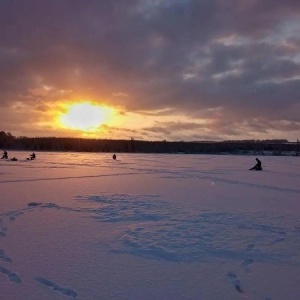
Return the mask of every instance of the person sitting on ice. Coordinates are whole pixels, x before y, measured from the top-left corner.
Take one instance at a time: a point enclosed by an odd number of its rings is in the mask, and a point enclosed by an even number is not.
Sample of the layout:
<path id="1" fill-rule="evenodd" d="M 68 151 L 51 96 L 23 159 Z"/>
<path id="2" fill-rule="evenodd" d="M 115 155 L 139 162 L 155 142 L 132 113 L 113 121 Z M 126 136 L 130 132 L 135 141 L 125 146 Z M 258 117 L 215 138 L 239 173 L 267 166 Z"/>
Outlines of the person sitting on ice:
<path id="1" fill-rule="evenodd" d="M 116 160 L 116 154 L 113 154 L 113 159 Z"/>
<path id="2" fill-rule="evenodd" d="M 8 159 L 8 155 L 7 151 L 3 151 L 3 155 L 1 159 Z"/>
<path id="3" fill-rule="evenodd" d="M 256 162 L 257 162 L 255 166 L 250 169 L 251 170 L 259 171 L 262 170 L 262 165 L 261 161 L 257 158 L 256 157 Z"/>
<path id="4" fill-rule="evenodd" d="M 33 160 L 37 157 L 36 156 L 34 152 L 30 155 L 30 159 Z"/>

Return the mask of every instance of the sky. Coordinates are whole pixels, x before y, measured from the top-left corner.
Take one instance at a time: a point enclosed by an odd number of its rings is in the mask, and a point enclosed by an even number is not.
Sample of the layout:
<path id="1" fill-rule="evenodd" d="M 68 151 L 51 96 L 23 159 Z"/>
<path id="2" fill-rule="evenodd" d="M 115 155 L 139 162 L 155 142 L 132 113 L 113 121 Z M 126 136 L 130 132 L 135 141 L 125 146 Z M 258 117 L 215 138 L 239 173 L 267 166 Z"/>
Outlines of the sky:
<path id="1" fill-rule="evenodd" d="M 187 141 L 204 140 L 252 139 L 287 139 L 294 142 L 300 135 L 300 0 L 225 0 L 0 0 L 0 129 L 16 136 L 86 137 L 93 138 Z"/>

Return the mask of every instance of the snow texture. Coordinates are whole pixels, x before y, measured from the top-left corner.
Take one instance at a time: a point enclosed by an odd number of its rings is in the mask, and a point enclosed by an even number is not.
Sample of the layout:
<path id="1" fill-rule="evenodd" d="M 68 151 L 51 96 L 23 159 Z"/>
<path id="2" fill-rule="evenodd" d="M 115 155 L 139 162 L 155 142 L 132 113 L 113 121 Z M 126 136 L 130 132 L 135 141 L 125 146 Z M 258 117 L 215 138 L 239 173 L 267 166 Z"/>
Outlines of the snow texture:
<path id="1" fill-rule="evenodd" d="M 262 173 L 248 170 L 255 162 L 255 157 L 245 156 L 118 154 L 116 160 L 112 160 L 112 154 L 80 153 L 37 153 L 37 160 L 27 161 L 28 152 L 10 153 L 18 158 L 17 162 L 0 160 L 0 274 L 1 300 L 36 299 L 194 299 L 260 299 L 264 300 L 287 299 L 295 300 L 300 299 L 300 196 L 300 159 L 296 157 L 261 157 L 264 167 Z"/>

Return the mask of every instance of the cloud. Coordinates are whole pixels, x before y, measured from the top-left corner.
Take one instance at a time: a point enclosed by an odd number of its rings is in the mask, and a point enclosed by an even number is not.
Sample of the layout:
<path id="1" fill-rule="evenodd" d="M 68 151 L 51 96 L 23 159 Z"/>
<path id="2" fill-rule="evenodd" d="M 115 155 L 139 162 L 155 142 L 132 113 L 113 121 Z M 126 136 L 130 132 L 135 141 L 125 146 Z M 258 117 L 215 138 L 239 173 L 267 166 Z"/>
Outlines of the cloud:
<path id="1" fill-rule="evenodd" d="M 296 138 L 295 128 L 300 121 L 300 116 L 296 111 L 299 107 L 300 83 L 300 41 L 297 33 L 300 29 L 300 2 L 275 0 L 270 1 L 175 0 L 171 1 L 129 0 L 108 1 L 104 0 L 18 1 L 2 0 L 0 6 L 0 107 L 4 108 L 10 118 L 1 119 L 0 126 L 15 130 L 15 121 L 24 118 L 21 112 L 14 107 L 17 102 L 26 105 L 28 118 L 37 118 L 36 110 L 43 112 L 38 119 L 46 116 L 47 107 L 61 101 L 81 97 L 122 107 L 126 110 L 147 116 L 167 113 L 171 116 L 180 114 L 192 118 L 191 122 L 197 124 L 200 117 L 213 120 L 202 133 L 203 138 L 207 133 L 214 137 L 229 136 L 241 137 L 245 135 L 257 134 L 264 138 L 275 128 L 291 138 Z M 154 123 L 147 133 L 150 138 L 152 133 L 177 137 L 177 127 L 168 122 L 161 128 Z M 184 138 L 202 137 L 193 129 L 181 133 Z M 280 126 L 283 119 L 295 126 Z M 254 124 L 252 120 L 264 120 L 263 125 Z M 229 126 L 218 125 L 220 119 Z M 28 129 L 24 124 L 24 136 Z"/>

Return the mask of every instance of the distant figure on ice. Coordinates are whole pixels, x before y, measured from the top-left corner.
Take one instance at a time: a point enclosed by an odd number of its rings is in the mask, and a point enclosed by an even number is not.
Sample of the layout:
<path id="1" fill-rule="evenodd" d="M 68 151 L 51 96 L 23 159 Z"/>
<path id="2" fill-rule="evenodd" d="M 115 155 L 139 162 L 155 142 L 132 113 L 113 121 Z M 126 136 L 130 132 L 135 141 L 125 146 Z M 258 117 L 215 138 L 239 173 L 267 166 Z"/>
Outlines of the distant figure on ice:
<path id="1" fill-rule="evenodd" d="M 3 155 L 1 159 L 8 159 L 8 155 L 7 151 L 3 151 Z"/>
<path id="2" fill-rule="evenodd" d="M 28 160 L 34 160 L 36 157 L 35 153 L 32 153 L 29 158 L 26 159 Z"/>
<path id="3" fill-rule="evenodd" d="M 257 162 L 255 166 L 250 169 L 251 170 L 259 171 L 262 170 L 262 165 L 261 161 L 257 158 L 256 157 L 256 162 Z"/>
<path id="4" fill-rule="evenodd" d="M 14 157 L 10 160 L 12 161 L 16 161 L 19 160 L 15 157 Z"/>
<path id="5" fill-rule="evenodd" d="M 113 159 L 116 160 L 116 154 L 113 154 Z"/>

